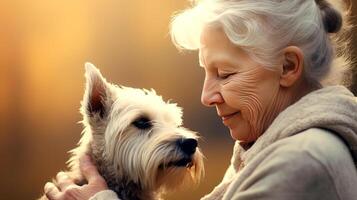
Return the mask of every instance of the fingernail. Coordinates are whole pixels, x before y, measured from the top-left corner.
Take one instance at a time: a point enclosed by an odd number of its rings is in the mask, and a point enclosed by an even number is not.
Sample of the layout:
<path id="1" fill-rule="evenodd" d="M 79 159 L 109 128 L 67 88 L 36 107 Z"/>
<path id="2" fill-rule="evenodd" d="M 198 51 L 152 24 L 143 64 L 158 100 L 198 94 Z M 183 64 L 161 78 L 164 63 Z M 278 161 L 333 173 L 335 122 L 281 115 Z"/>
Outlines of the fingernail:
<path id="1" fill-rule="evenodd" d="M 44 187 L 45 192 L 47 192 L 51 186 L 52 185 L 48 182 L 47 182 Z"/>

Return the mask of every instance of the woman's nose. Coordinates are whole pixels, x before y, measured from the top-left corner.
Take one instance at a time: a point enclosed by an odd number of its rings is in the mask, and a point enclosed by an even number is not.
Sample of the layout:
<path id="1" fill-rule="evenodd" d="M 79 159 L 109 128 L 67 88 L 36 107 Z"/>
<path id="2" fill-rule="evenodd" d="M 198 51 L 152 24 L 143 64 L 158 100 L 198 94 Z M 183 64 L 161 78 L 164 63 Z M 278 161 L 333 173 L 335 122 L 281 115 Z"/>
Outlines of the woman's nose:
<path id="1" fill-rule="evenodd" d="M 214 84 L 210 83 L 205 81 L 204 85 L 202 90 L 201 99 L 202 104 L 208 107 L 215 106 L 213 105 L 219 104 L 224 102 L 223 98 L 220 93 L 218 89 L 216 88 Z"/>

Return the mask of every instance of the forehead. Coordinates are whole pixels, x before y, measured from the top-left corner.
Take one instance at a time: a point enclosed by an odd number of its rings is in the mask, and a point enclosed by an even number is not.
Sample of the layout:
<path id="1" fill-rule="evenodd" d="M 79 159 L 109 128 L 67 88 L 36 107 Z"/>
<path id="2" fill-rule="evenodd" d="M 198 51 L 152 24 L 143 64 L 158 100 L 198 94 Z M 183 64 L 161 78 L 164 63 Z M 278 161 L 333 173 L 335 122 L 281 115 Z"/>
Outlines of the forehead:
<path id="1" fill-rule="evenodd" d="M 221 28 L 218 26 L 210 26 L 208 25 L 203 28 L 201 33 L 200 40 L 201 48 L 203 48 L 207 46 L 218 45 L 216 44 L 226 43 L 228 39 Z"/>
<path id="2" fill-rule="evenodd" d="M 200 66 L 206 66 L 216 62 L 223 63 L 230 62 L 228 63 L 237 64 L 236 62 L 244 62 L 251 61 L 247 53 L 237 46 L 230 41 L 222 29 L 222 28 L 215 26 L 206 26 L 203 30 L 201 34 L 200 41 L 199 56 Z"/>

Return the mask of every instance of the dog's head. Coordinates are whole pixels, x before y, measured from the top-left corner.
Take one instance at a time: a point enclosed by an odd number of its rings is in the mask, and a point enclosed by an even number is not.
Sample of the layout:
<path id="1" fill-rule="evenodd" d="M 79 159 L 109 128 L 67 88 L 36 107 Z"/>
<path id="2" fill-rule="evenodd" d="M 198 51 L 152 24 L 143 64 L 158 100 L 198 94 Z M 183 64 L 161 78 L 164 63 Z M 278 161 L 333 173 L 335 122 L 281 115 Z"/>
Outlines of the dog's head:
<path id="1" fill-rule="evenodd" d="M 187 183 L 197 183 L 203 174 L 203 166 L 202 155 L 197 145 L 198 135 L 182 127 L 182 109 L 175 104 L 163 101 L 162 97 L 157 95 L 154 90 L 139 89 L 113 85 L 107 82 L 96 67 L 88 62 L 85 66 L 86 70 L 86 89 L 82 103 L 81 111 L 85 128 L 82 143 L 87 140 L 97 165 L 106 176 L 122 181 L 129 181 L 139 185 L 145 190 L 171 190 Z"/>

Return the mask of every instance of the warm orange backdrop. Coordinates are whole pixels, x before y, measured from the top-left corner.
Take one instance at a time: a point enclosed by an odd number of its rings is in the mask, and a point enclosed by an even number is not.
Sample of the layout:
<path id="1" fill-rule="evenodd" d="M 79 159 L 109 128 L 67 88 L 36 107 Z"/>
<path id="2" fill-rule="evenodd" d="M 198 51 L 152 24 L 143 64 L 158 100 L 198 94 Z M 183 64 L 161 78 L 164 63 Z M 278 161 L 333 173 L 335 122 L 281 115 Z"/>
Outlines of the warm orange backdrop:
<path id="1" fill-rule="evenodd" d="M 233 142 L 230 138 L 229 133 L 222 125 L 215 113 L 215 109 L 204 108 L 200 103 L 200 92 L 204 74 L 198 64 L 196 52 L 180 54 L 171 43 L 168 33 L 168 26 L 172 13 L 189 5 L 187 0 L 74 0 L 49 1 L 45 0 L 1 0 L 0 5 L 0 158 L 0 200 L 34 199 L 41 194 L 44 183 L 65 167 L 65 162 L 68 158 L 67 151 L 75 146 L 80 136 L 81 126 L 76 123 L 82 119 L 78 111 L 84 87 L 84 62 L 89 61 L 97 65 L 109 81 L 134 87 L 154 88 L 167 99 L 172 99 L 184 108 L 184 123 L 189 128 L 202 133 L 203 139 L 201 145 L 206 156 L 206 177 L 198 189 L 178 193 L 167 198 L 171 200 L 185 199 L 195 200 L 211 190 L 220 179 L 229 161 Z"/>

